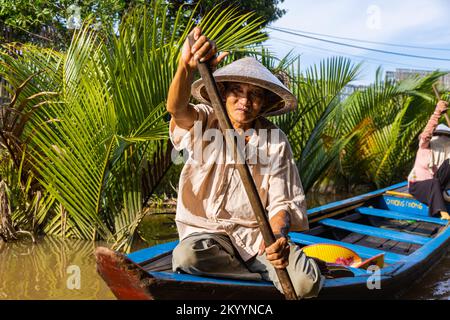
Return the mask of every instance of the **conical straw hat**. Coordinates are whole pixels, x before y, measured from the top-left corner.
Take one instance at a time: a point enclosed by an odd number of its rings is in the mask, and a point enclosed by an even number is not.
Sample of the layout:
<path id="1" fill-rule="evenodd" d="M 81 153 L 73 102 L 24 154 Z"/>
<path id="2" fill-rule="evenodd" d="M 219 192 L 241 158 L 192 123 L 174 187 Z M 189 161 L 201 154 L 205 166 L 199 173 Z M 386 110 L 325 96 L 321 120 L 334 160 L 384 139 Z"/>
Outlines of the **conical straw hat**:
<path id="1" fill-rule="evenodd" d="M 443 124 L 439 124 L 436 128 L 434 132 L 433 131 L 433 135 L 443 135 L 450 136 L 450 128 L 447 126 Z"/>
<path id="2" fill-rule="evenodd" d="M 270 101 L 269 105 L 265 106 L 260 114 L 266 116 L 273 115 L 277 115 L 289 112 L 297 107 L 297 99 L 283 83 L 258 61 L 252 57 L 246 57 L 235 61 L 215 71 L 213 75 L 217 83 L 224 82 L 237 82 L 251 84 L 267 89 L 272 94 L 266 101 Z M 193 97 L 202 103 L 210 104 L 209 98 L 206 91 L 203 81 L 199 79 L 192 84 L 191 91 Z"/>

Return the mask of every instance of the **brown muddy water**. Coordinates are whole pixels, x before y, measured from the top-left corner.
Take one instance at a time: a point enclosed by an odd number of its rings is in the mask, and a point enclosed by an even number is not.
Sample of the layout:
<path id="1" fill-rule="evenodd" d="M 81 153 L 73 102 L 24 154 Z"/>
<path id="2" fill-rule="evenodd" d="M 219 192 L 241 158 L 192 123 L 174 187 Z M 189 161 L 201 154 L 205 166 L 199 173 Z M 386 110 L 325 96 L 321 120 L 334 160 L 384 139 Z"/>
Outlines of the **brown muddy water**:
<path id="1" fill-rule="evenodd" d="M 105 244 L 78 240 L 73 240 L 50 237 L 39 238 L 35 245 L 28 240 L 10 243 L 0 243 L 0 299 L 116 299 L 96 271 L 95 260 L 93 253 L 96 246 Z M 431 299 L 450 300 L 450 254 L 443 259 L 424 278 L 413 285 L 400 299 Z M 176 238 L 176 230 L 173 219 L 174 214 L 156 214 L 145 217 L 138 231 L 145 242 L 137 243 L 133 250 L 152 245 L 170 241 Z M 340 200 L 336 197 L 327 197 L 326 201 L 313 199 L 309 201 L 316 205 L 326 202 Z M 310 207 L 314 206 L 310 203 Z"/>

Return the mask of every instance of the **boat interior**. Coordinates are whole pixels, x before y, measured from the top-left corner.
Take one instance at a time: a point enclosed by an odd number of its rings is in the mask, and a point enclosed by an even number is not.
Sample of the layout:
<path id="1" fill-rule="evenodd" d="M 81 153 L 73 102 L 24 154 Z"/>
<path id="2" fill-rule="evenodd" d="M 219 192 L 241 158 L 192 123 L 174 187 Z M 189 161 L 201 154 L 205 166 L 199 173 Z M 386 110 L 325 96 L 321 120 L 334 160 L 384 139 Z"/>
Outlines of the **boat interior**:
<path id="1" fill-rule="evenodd" d="M 319 207 L 308 211 L 310 229 L 305 232 L 290 232 L 290 239 L 302 247 L 319 243 L 338 244 L 354 251 L 363 259 L 368 259 L 382 253 L 384 254 L 384 267 L 394 264 L 418 250 L 439 234 L 447 225 L 447 221 L 436 217 L 430 217 L 427 212 L 428 208 L 415 200 L 408 192 L 406 186 L 403 184 L 398 187 L 376 196 L 369 196 L 365 195 L 349 199 L 326 206 Z M 171 251 L 139 263 L 141 267 L 148 271 L 171 272 Z"/>

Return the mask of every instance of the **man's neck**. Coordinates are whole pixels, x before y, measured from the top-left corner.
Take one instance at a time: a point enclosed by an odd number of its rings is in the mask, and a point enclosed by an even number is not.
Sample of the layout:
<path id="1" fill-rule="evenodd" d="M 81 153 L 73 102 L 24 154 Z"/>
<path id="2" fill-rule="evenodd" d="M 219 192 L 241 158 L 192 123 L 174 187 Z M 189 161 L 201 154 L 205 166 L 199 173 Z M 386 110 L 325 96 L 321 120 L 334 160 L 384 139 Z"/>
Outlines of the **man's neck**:
<path id="1" fill-rule="evenodd" d="M 233 128 L 241 135 L 245 133 L 246 131 L 255 127 L 255 120 L 251 121 L 253 122 L 245 123 L 240 123 L 234 122 L 231 120 Z M 251 137 L 247 135 L 243 138 L 245 139 L 245 144 L 247 144 L 249 142 L 250 138 Z"/>
<path id="2" fill-rule="evenodd" d="M 251 121 L 253 122 L 246 123 L 242 123 L 234 122 L 232 119 L 231 121 L 233 128 L 239 132 L 245 132 L 249 129 L 254 128 L 255 120 Z"/>

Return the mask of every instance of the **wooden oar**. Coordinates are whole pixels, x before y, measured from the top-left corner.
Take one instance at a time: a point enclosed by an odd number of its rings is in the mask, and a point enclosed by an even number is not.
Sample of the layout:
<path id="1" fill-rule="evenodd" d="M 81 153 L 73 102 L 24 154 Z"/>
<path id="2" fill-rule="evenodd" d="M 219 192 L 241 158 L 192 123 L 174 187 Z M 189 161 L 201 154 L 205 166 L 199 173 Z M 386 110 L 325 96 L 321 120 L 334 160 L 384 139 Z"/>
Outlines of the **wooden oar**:
<path id="1" fill-rule="evenodd" d="M 436 87 L 436 84 L 433 84 L 432 88 L 433 88 L 435 94 L 437 99 L 440 100 L 441 100 L 441 97 Z M 450 119 L 446 111 L 444 114 L 448 127 L 449 126 L 450 128 Z"/>
<path id="2" fill-rule="evenodd" d="M 233 128 L 225 107 L 222 102 L 217 86 L 210 69 L 208 61 L 203 63 L 199 62 L 198 69 L 208 94 L 209 98 L 218 120 L 219 126 L 224 134 L 227 146 L 232 151 L 235 158 L 236 167 L 242 180 L 244 188 L 248 197 L 261 231 L 266 247 L 268 247 L 274 243 L 276 239 L 272 231 L 267 217 L 265 213 L 265 209 L 260 198 L 255 184 L 244 156 L 243 151 L 237 148 L 236 136 L 228 134 L 226 132 L 232 132 Z M 275 268 L 279 280 L 282 286 L 286 300 L 298 300 L 290 278 L 286 269 L 279 269 Z M 188 38 L 191 47 L 195 42 L 191 34 Z"/>

